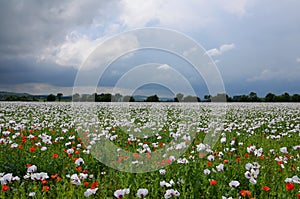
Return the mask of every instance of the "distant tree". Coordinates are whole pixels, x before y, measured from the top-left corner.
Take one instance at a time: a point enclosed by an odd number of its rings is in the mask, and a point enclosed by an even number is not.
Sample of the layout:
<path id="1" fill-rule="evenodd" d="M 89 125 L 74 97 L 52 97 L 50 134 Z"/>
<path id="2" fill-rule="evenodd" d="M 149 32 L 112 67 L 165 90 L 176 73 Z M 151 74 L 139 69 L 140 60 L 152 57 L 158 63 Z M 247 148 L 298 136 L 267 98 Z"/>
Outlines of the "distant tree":
<path id="1" fill-rule="evenodd" d="M 60 102 L 63 95 L 63 93 L 57 93 L 57 97 L 59 101 Z"/>
<path id="2" fill-rule="evenodd" d="M 111 102 L 112 96 L 110 93 L 105 93 L 107 94 L 102 93 L 101 94 L 97 96 L 97 101 L 102 102 Z"/>
<path id="3" fill-rule="evenodd" d="M 74 93 L 76 94 L 73 94 L 72 99 L 72 101 L 76 102 L 80 101 L 80 95 L 78 93 Z"/>
<path id="4" fill-rule="evenodd" d="M 123 97 L 122 100 L 124 102 L 135 102 L 135 100 L 133 96 L 129 96 L 127 95 Z"/>
<path id="5" fill-rule="evenodd" d="M 253 102 L 257 102 L 258 100 L 257 94 L 254 92 L 250 92 L 249 97 L 249 101 Z"/>
<path id="6" fill-rule="evenodd" d="M 293 94 L 295 95 L 291 96 L 291 101 L 294 102 L 300 102 L 300 95 L 298 94 Z"/>
<path id="7" fill-rule="evenodd" d="M 153 96 L 148 96 L 145 101 L 148 102 L 159 102 L 159 99 L 157 95 L 151 95 Z"/>
<path id="8" fill-rule="evenodd" d="M 183 100 L 184 95 L 182 93 L 178 93 L 177 95 L 176 93 L 176 97 L 179 103 L 180 102 Z"/>
<path id="9" fill-rule="evenodd" d="M 196 96 L 193 96 L 189 95 L 183 98 L 183 102 L 199 102 L 200 100 L 200 98 Z"/>
<path id="10" fill-rule="evenodd" d="M 250 100 L 248 95 L 241 95 L 240 97 L 239 95 L 238 102 L 249 102 Z"/>
<path id="11" fill-rule="evenodd" d="M 219 93 L 215 96 L 211 97 L 211 101 L 214 102 L 226 102 L 227 98 L 227 94 L 225 93 Z"/>
<path id="12" fill-rule="evenodd" d="M 17 98 L 12 95 L 7 95 L 4 99 L 4 101 L 15 101 L 16 99 Z"/>
<path id="13" fill-rule="evenodd" d="M 229 102 L 233 102 L 233 98 L 231 97 L 227 94 L 226 95 L 226 101 Z"/>
<path id="14" fill-rule="evenodd" d="M 282 102 L 289 102 L 290 100 L 290 95 L 286 92 L 281 95 L 277 97 L 277 101 Z"/>
<path id="15" fill-rule="evenodd" d="M 272 93 L 268 93 L 265 97 L 265 102 L 275 102 L 276 100 L 276 95 Z"/>
<path id="16" fill-rule="evenodd" d="M 53 94 L 49 94 L 47 97 L 47 101 L 52 102 L 56 100 L 56 96 Z"/>
<path id="17" fill-rule="evenodd" d="M 135 102 L 135 100 L 133 96 L 130 96 L 129 102 Z"/>
<path id="18" fill-rule="evenodd" d="M 211 100 L 211 95 L 204 95 L 204 97 L 205 101 L 210 102 Z"/>
<path id="19" fill-rule="evenodd" d="M 114 102 L 118 102 L 122 101 L 122 95 L 120 93 L 116 93 L 113 97 L 112 95 L 112 101 Z"/>

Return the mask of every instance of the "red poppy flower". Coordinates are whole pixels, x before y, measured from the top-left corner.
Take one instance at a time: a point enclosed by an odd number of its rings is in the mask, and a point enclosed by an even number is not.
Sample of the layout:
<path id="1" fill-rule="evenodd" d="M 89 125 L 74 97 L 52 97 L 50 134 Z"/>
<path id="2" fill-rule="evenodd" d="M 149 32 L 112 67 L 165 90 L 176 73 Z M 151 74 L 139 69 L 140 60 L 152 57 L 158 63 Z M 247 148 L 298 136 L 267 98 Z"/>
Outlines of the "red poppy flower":
<path id="1" fill-rule="evenodd" d="M 2 188 L 3 193 L 4 192 L 8 191 L 9 187 L 8 185 L 3 185 Z"/>
<path id="2" fill-rule="evenodd" d="M 271 188 L 267 186 L 263 186 L 262 190 L 263 189 L 265 191 L 269 191 L 270 189 Z"/>
<path id="3" fill-rule="evenodd" d="M 293 190 L 294 188 L 294 184 L 290 183 L 287 183 L 286 185 L 286 189 L 289 191 Z"/>
<path id="4" fill-rule="evenodd" d="M 52 177 L 50 178 L 54 179 L 58 177 L 58 174 L 55 174 L 50 176 Z"/>
<path id="5" fill-rule="evenodd" d="M 240 193 L 243 197 L 247 197 L 245 196 L 251 197 L 252 195 L 250 191 L 248 190 L 241 190 Z"/>
<path id="6" fill-rule="evenodd" d="M 133 155 L 135 158 L 139 158 L 139 154 L 138 153 L 134 153 Z"/>
<path id="7" fill-rule="evenodd" d="M 34 147 L 32 147 L 29 149 L 31 153 L 32 152 L 33 152 L 37 149 Z"/>
<path id="8" fill-rule="evenodd" d="M 98 187 L 99 183 L 98 185 L 98 182 L 93 182 L 91 186 L 91 189 L 93 189 L 97 187 Z"/>
<path id="9" fill-rule="evenodd" d="M 84 186 L 87 187 L 88 187 L 89 183 L 90 182 L 84 182 Z"/>
<path id="10" fill-rule="evenodd" d="M 210 185 L 214 186 L 217 185 L 217 181 L 215 180 L 210 180 Z"/>
<path id="11" fill-rule="evenodd" d="M 43 186 L 42 188 L 42 192 L 48 192 L 49 190 L 49 186 Z"/>
<path id="12" fill-rule="evenodd" d="M 56 153 L 52 155 L 53 158 L 57 158 L 58 157 L 58 153 L 57 155 Z"/>

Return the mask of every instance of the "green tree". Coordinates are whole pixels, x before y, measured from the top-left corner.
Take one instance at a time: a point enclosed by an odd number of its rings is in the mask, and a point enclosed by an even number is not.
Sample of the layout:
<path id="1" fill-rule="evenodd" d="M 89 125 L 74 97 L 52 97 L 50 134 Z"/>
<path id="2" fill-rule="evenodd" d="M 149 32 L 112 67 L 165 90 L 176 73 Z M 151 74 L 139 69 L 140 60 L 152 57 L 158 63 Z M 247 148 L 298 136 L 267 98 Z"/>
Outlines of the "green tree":
<path id="1" fill-rule="evenodd" d="M 275 102 L 276 100 L 276 95 L 272 93 L 268 93 L 265 97 L 265 101 L 268 102 Z"/>
<path id="2" fill-rule="evenodd" d="M 295 95 L 291 96 L 291 101 L 294 102 L 300 102 L 300 95 L 298 94 L 293 94 Z"/>
<path id="3" fill-rule="evenodd" d="M 211 95 L 204 95 L 204 97 L 205 101 L 210 102 L 211 100 Z"/>
<path id="4" fill-rule="evenodd" d="M 56 100 L 56 96 L 53 94 L 49 94 L 47 97 L 47 101 L 52 102 Z"/>
<path id="5" fill-rule="evenodd" d="M 130 96 L 129 102 L 135 102 L 135 100 L 133 96 Z"/>
<path id="6" fill-rule="evenodd" d="M 250 92 L 249 97 L 249 101 L 253 102 L 257 102 L 258 100 L 257 94 L 254 92 Z"/>
<path id="7" fill-rule="evenodd" d="M 283 95 L 278 96 L 278 101 L 283 102 L 289 102 L 290 100 L 290 95 L 286 92 L 282 94 Z"/>
<path id="8" fill-rule="evenodd" d="M 57 97 L 59 101 L 60 102 L 63 95 L 62 93 L 57 93 Z"/>
<path id="9" fill-rule="evenodd" d="M 145 101 L 148 102 L 159 102 L 159 99 L 157 95 L 153 95 L 148 97 L 147 97 Z"/>

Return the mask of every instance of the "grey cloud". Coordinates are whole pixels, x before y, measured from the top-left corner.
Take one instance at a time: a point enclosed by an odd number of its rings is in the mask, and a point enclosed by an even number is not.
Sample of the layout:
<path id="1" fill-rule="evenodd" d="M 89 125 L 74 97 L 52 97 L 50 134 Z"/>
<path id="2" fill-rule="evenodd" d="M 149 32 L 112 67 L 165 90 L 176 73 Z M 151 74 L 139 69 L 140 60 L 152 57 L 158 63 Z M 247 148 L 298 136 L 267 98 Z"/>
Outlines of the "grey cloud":
<path id="1" fill-rule="evenodd" d="M 80 1 L 61 1 L 57 0 L 49 1 L 27 0 L 29 1 L 0 1 L 0 56 L 4 58 L 25 57 L 40 52 L 44 47 L 56 45 L 64 40 L 67 33 L 78 27 L 85 28 L 88 28 L 96 18 L 99 24 L 106 18 L 103 16 L 108 14 L 103 11 L 115 1 L 96 0 Z"/>

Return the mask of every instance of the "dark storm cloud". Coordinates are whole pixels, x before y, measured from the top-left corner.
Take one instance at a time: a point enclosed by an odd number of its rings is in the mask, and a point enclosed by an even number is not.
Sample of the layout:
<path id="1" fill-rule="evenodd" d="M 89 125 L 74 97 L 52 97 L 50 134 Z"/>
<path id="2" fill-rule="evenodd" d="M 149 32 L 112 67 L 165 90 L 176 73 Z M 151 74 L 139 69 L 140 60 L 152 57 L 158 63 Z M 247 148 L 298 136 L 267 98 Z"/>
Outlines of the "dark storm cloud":
<path id="1" fill-rule="evenodd" d="M 73 86 L 73 85 L 77 70 L 71 67 L 64 67 L 58 66 L 52 63 L 38 62 L 31 60 L 7 60 L 3 61 L 0 61 L 0 85 L 12 85 L 28 83 L 28 82 L 33 83 L 43 83 L 50 84 L 54 86 L 60 86 L 64 87 L 69 86 Z"/>

